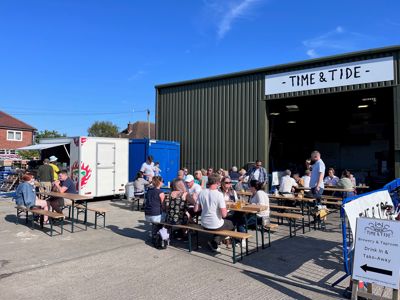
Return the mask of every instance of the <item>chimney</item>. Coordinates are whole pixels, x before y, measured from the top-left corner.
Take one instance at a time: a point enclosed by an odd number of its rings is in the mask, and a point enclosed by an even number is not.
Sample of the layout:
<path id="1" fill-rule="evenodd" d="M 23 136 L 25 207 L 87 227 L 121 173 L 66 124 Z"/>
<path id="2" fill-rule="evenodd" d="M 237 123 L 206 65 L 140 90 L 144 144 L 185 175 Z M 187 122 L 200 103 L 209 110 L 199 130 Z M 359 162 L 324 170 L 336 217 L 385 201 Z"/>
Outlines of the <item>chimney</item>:
<path id="1" fill-rule="evenodd" d="M 132 133 L 134 125 L 135 124 L 133 124 L 129 122 L 127 126 L 127 134 L 128 134 Z"/>

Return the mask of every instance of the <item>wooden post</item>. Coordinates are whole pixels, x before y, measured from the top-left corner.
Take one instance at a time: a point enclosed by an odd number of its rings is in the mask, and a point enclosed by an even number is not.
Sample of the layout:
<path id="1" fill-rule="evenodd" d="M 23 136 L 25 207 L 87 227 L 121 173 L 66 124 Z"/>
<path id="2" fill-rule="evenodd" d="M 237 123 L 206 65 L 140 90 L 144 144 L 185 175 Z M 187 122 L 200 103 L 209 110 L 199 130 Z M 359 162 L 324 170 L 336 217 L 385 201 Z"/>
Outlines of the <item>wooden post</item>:
<path id="1" fill-rule="evenodd" d="M 358 285 L 359 281 L 357 280 L 352 280 L 352 295 L 351 300 L 357 300 L 358 298 L 358 288 L 359 290 Z"/>

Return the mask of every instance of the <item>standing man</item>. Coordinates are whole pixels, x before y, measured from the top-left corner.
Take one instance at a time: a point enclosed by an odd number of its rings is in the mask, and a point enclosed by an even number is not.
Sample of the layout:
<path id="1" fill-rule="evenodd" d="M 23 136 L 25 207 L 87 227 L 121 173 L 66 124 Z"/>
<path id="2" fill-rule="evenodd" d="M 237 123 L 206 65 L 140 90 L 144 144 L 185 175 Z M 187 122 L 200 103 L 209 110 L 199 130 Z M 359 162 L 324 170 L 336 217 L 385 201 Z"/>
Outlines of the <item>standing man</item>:
<path id="1" fill-rule="evenodd" d="M 143 174 L 144 175 L 146 180 L 150 182 L 151 182 L 155 174 L 154 171 L 154 167 L 153 158 L 152 156 L 148 156 L 146 162 L 143 163 L 140 170 Z"/>
<path id="2" fill-rule="evenodd" d="M 321 154 L 317 151 L 313 151 L 311 154 L 311 161 L 310 166 L 312 170 L 311 169 L 310 187 L 314 198 L 316 198 L 316 205 L 320 205 L 321 197 L 323 193 L 324 188 L 324 184 L 323 180 L 325 172 L 325 165 L 321 158 Z"/>
<path id="3" fill-rule="evenodd" d="M 268 175 L 266 169 L 262 167 L 262 162 L 259 160 L 257 160 L 255 166 L 250 169 L 243 177 L 249 176 L 248 181 L 249 182 L 253 181 L 251 180 L 256 180 L 256 181 L 261 183 L 264 185 L 268 183 Z"/>
<path id="4" fill-rule="evenodd" d="M 222 193 L 218 191 L 218 187 L 220 180 L 219 175 L 213 175 L 208 178 L 209 188 L 207 189 L 203 189 L 200 193 L 194 209 L 195 213 L 201 210 L 201 223 L 204 228 L 208 230 L 233 230 L 234 228 L 233 223 L 229 220 L 224 219 L 227 215 L 227 211 L 225 201 Z M 212 251 L 216 252 L 220 252 L 219 244 L 221 240 L 221 237 L 215 234 L 213 238 L 208 244 Z"/>
<path id="5" fill-rule="evenodd" d="M 50 192 L 52 187 L 52 183 L 54 180 L 54 174 L 53 169 L 49 164 L 49 159 L 45 158 L 43 162 L 43 166 L 42 164 L 38 169 L 37 177 L 40 183 L 40 185 L 46 192 Z"/>
<path id="6" fill-rule="evenodd" d="M 57 157 L 53 155 L 54 156 L 50 156 L 49 161 L 50 163 L 48 164 L 52 167 L 53 171 L 53 180 L 57 180 L 58 178 L 58 174 L 60 170 L 58 166 L 57 167 L 56 163 L 58 159 Z"/>
<path id="7" fill-rule="evenodd" d="M 68 193 L 77 194 L 77 193 L 74 182 L 72 180 L 68 175 L 68 171 L 64 170 L 63 170 L 59 172 L 59 180 L 54 181 L 54 187 L 57 193 Z M 64 205 L 64 198 L 58 197 L 53 197 L 48 200 L 50 205 L 56 212 L 61 213 L 62 213 L 62 209 Z"/>

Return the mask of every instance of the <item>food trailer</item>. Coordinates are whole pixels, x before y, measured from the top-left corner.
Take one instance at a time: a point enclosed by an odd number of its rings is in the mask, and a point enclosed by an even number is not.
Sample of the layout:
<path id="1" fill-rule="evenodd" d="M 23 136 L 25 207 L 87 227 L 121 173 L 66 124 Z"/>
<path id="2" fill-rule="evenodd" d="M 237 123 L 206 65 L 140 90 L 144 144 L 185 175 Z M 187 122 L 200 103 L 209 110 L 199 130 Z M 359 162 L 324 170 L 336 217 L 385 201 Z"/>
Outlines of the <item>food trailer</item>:
<path id="1" fill-rule="evenodd" d="M 41 139 L 39 144 L 28 146 L 17 150 L 40 150 L 42 160 L 51 156 L 57 156 L 60 169 L 67 169 L 76 186 L 77 191 L 81 195 L 88 195 L 96 197 L 124 194 L 125 190 L 125 185 L 128 181 L 128 163 L 129 139 L 120 138 L 91 137 L 83 136 L 76 137 Z"/>

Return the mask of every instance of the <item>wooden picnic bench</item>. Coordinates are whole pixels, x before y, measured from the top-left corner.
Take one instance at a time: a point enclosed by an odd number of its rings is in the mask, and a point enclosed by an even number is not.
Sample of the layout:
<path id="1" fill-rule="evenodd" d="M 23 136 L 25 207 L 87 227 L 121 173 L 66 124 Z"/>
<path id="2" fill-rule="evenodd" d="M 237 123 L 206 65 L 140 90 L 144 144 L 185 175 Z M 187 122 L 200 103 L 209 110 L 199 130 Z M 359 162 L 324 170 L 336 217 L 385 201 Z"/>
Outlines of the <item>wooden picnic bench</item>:
<path id="1" fill-rule="evenodd" d="M 238 241 L 246 240 L 246 255 L 248 255 L 248 239 L 253 236 L 249 233 L 245 233 L 227 230 L 208 230 L 204 228 L 198 224 L 189 224 L 183 225 L 177 224 L 173 224 L 161 222 L 162 223 L 154 223 L 162 225 L 167 228 L 175 228 L 179 229 L 188 230 L 188 251 L 192 253 L 192 233 L 196 233 L 196 249 L 199 249 L 198 234 L 200 232 L 213 235 L 217 235 L 230 238 L 234 240 L 240 240 Z M 235 242 L 233 240 L 232 245 L 232 260 L 234 264 L 236 261 Z M 240 247 L 241 253 L 240 252 L 241 261 L 243 258 L 243 250 L 242 243 L 240 243 Z"/>
<path id="2" fill-rule="evenodd" d="M 304 216 L 305 215 L 295 213 L 291 213 L 281 212 L 271 211 L 270 214 L 270 216 L 277 217 L 278 219 L 278 224 L 281 217 L 283 223 L 283 219 L 286 218 L 288 221 L 289 225 L 289 229 L 290 237 L 292 237 L 294 232 L 294 235 L 296 235 L 296 221 L 301 220 L 302 222 L 303 234 L 305 233 Z M 292 222 L 294 229 L 292 233 Z"/>
<path id="3" fill-rule="evenodd" d="M 17 214 L 17 224 L 19 224 L 19 219 L 21 214 L 24 213 L 26 214 L 26 224 L 28 223 L 28 219 L 29 215 L 27 214 L 31 213 L 32 215 L 32 229 L 34 229 L 35 217 L 35 216 L 39 216 L 40 218 L 40 225 L 42 229 L 43 227 L 43 219 L 45 215 L 49 218 L 50 228 L 50 236 L 53 236 L 53 224 L 54 220 L 59 220 L 61 221 L 60 226 L 61 230 L 60 234 L 63 234 L 63 225 L 65 216 L 62 214 L 41 209 L 28 209 L 27 207 L 21 206 L 16 206 Z"/>
<path id="4" fill-rule="evenodd" d="M 103 228 L 105 228 L 105 218 L 107 211 L 106 209 L 102 208 L 88 207 L 90 206 L 86 207 L 84 205 L 75 203 L 74 206 L 77 212 L 76 214 L 76 218 L 79 219 L 79 214 L 81 213 L 85 213 L 85 210 L 91 211 L 95 213 L 95 224 L 94 228 L 97 229 L 97 219 L 101 217 L 103 218 Z M 69 211 L 68 214 L 69 218 L 71 214 L 72 203 L 68 203 L 64 206 L 68 207 Z M 87 221 L 86 219 L 85 222 Z"/>

